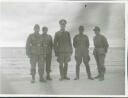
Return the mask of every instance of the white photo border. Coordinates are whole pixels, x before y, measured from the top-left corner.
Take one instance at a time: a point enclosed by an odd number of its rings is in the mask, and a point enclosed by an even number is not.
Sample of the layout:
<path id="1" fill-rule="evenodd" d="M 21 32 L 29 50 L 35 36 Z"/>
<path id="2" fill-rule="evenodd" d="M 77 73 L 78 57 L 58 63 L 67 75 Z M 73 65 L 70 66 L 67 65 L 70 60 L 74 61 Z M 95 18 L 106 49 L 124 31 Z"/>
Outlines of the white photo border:
<path id="1" fill-rule="evenodd" d="M 0 0 L 0 4 L 2 2 L 16 2 L 20 3 L 21 2 L 33 2 L 31 3 L 39 2 L 43 3 L 44 2 L 48 2 L 50 3 L 55 2 L 60 3 L 64 2 L 71 3 L 124 3 L 125 5 L 125 95 L 49 95 L 33 94 L 0 94 L 0 97 L 31 97 L 29 96 L 34 97 L 107 97 L 105 98 L 112 97 L 116 97 L 114 98 L 119 97 L 128 97 L 128 78 L 127 74 L 128 76 L 127 67 L 128 69 L 127 65 L 128 61 L 127 63 L 128 51 L 128 32 L 127 34 L 128 30 L 128 1 L 126 0 L 122 0 L 118 1 L 120 0 L 110 1 L 112 0 L 106 1 L 97 1 L 99 0 L 95 1 L 88 1 L 84 0 L 76 1 L 72 1 L 68 0 L 70 1 L 59 0 L 61 1 L 57 0 L 52 0 L 54 1 L 50 0 Z"/>

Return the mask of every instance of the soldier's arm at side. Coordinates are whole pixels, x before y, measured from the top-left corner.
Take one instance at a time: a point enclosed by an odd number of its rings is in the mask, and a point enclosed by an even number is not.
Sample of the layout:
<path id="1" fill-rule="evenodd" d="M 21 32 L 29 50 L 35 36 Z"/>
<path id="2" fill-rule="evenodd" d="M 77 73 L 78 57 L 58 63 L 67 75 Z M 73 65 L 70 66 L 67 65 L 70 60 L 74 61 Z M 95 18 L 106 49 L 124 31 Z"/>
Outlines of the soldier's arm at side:
<path id="1" fill-rule="evenodd" d="M 89 38 L 87 36 L 87 48 L 89 48 L 90 43 L 89 42 Z"/>
<path id="2" fill-rule="evenodd" d="M 105 36 L 104 39 L 103 43 L 104 41 L 105 52 L 107 53 L 109 45 L 107 40 Z"/>
<path id="3" fill-rule="evenodd" d="M 94 45 L 93 55 L 96 55 L 95 43 L 95 37 L 93 37 L 93 41 Z"/>
<path id="4" fill-rule="evenodd" d="M 31 43 L 31 39 L 30 35 L 29 35 L 26 42 L 26 54 L 29 58 L 30 57 L 30 53 Z"/>
<path id="5" fill-rule="evenodd" d="M 71 49 L 71 55 L 73 52 L 72 43 L 69 31 L 68 33 L 69 37 L 69 41 Z"/>
<path id="6" fill-rule="evenodd" d="M 75 49 L 77 46 L 76 35 L 73 39 L 73 45 Z"/>
<path id="7" fill-rule="evenodd" d="M 52 37 L 50 35 L 50 47 L 52 51 L 53 44 Z"/>
<path id="8" fill-rule="evenodd" d="M 55 56 L 58 56 L 58 52 L 57 54 L 58 50 L 58 41 L 57 34 L 55 34 L 54 41 L 54 48 Z"/>

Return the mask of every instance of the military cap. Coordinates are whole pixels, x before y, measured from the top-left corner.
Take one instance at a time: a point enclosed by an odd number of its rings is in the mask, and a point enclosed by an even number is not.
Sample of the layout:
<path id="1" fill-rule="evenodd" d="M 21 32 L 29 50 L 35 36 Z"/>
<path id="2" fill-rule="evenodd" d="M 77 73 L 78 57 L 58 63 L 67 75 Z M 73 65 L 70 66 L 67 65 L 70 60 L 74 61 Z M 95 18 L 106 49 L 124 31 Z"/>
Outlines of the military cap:
<path id="1" fill-rule="evenodd" d="M 35 28 L 39 28 L 41 27 L 37 24 L 34 25 L 34 30 Z"/>
<path id="2" fill-rule="evenodd" d="M 42 30 L 47 29 L 49 28 L 45 26 L 41 28 L 44 29 Z"/>
<path id="3" fill-rule="evenodd" d="M 92 30 L 97 31 L 97 30 L 100 31 L 100 28 L 97 26 L 94 26 L 96 27 Z"/>
<path id="4" fill-rule="evenodd" d="M 84 29 L 84 26 L 80 25 L 79 28 L 80 29 Z"/>
<path id="5" fill-rule="evenodd" d="M 63 25 L 67 24 L 67 21 L 65 19 L 61 19 L 59 22 L 60 25 L 64 24 Z"/>

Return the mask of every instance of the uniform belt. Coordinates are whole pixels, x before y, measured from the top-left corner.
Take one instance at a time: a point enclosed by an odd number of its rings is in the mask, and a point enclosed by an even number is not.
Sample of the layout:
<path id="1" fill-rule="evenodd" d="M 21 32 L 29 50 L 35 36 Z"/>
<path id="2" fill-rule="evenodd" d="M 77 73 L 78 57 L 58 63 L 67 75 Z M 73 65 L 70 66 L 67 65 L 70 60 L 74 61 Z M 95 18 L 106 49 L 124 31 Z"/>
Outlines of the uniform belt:
<path id="1" fill-rule="evenodd" d="M 37 44 L 37 46 L 41 46 L 41 44 Z"/>
<path id="2" fill-rule="evenodd" d="M 42 45 L 40 44 L 36 44 L 31 46 L 36 46 L 40 47 Z"/>
<path id="3" fill-rule="evenodd" d="M 97 48 L 105 48 L 103 47 L 94 47 Z"/>

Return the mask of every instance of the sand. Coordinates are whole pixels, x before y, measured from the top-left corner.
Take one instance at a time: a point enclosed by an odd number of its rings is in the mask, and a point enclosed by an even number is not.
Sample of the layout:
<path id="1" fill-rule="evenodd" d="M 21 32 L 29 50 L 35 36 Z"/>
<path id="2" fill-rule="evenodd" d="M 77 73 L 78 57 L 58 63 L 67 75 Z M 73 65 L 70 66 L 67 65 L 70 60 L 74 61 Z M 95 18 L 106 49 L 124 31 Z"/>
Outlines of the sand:
<path id="1" fill-rule="evenodd" d="M 101 82 L 102 81 L 94 80 L 88 80 L 86 74 L 85 75 L 82 71 L 80 78 L 80 80 L 73 80 L 74 76 L 75 78 L 75 73 L 69 73 L 69 75 L 71 78 L 71 80 L 67 80 L 61 81 L 57 80 L 59 79 L 59 75 L 57 75 L 53 74 L 52 76 L 53 80 L 52 81 L 48 81 L 45 83 L 41 83 L 40 84 L 38 74 L 36 78 L 36 83 L 32 84 L 33 83 L 30 83 L 31 78 L 29 74 L 27 75 L 22 76 L 17 74 L 13 75 L 11 75 L 3 74 L 1 80 L 2 78 L 2 88 L 1 86 L 2 92 L 0 93 L 5 94 L 35 94 L 52 95 L 88 95 L 123 95 L 125 90 L 124 87 L 124 73 L 118 70 L 116 71 L 112 71 L 114 72 L 108 71 L 105 76 L 105 80 Z M 94 76 L 97 74 L 93 75 Z"/>

